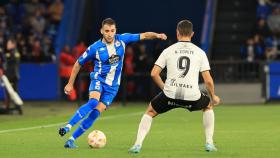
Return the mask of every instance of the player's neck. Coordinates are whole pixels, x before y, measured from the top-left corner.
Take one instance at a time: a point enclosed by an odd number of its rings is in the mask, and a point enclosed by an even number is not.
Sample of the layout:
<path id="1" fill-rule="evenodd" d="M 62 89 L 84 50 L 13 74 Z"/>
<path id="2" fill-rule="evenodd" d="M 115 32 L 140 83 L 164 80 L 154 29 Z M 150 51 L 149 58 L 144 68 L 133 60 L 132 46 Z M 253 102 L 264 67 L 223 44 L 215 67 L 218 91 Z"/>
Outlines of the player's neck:
<path id="1" fill-rule="evenodd" d="M 103 38 L 102 37 L 102 42 L 107 45 L 109 45 L 113 44 L 115 40 L 111 41 L 113 42 L 108 42 Z"/>
<path id="2" fill-rule="evenodd" d="M 178 42 L 191 42 L 191 38 L 189 37 L 179 37 L 178 40 Z"/>

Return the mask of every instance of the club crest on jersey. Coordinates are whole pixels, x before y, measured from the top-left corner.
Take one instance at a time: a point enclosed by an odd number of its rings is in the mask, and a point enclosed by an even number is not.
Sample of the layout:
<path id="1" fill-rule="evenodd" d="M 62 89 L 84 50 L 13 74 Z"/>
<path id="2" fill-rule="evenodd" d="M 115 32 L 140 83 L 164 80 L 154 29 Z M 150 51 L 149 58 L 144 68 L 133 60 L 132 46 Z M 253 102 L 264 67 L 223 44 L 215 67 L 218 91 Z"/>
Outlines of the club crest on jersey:
<path id="1" fill-rule="evenodd" d="M 112 55 L 111 58 L 110 56 L 107 62 L 107 64 L 112 64 L 110 65 L 118 63 L 120 59 L 120 56 L 118 55 L 114 55 L 116 54 Z"/>
<path id="2" fill-rule="evenodd" d="M 115 45 L 117 46 L 115 47 L 119 47 L 121 45 L 120 41 L 116 41 Z"/>

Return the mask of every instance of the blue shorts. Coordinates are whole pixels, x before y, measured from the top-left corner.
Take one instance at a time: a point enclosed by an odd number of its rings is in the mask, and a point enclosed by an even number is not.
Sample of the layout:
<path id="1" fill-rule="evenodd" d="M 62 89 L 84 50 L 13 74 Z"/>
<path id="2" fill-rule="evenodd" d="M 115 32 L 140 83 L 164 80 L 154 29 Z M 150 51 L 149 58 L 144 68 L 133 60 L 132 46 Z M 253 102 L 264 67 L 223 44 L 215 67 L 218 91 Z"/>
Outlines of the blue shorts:
<path id="1" fill-rule="evenodd" d="M 100 95 L 100 99 L 99 101 L 105 104 L 107 108 L 110 104 L 111 104 L 118 91 L 119 86 L 110 86 L 101 82 L 98 80 L 91 80 L 89 88 L 89 92 L 94 91 L 100 92 L 101 96 Z"/>

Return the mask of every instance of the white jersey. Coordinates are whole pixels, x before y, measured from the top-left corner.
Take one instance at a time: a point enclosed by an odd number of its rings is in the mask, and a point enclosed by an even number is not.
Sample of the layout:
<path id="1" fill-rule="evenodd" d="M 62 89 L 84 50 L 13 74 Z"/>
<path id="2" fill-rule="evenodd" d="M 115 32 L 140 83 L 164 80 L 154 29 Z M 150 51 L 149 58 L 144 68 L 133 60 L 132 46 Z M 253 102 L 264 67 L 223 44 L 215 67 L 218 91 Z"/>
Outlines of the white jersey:
<path id="1" fill-rule="evenodd" d="M 164 50 L 161 54 L 157 60 L 155 64 L 159 66 L 163 69 L 163 68 L 167 67 L 167 80 L 166 78 L 163 93 L 170 98 L 177 99 L 194 101 L 199 99 L 201 96 L 201 92 L 200 92 L 198 83 L 199 81 L 199 72 L 210 70 L 209 62 L 206 55 L 204 51 L 192 43 L 190 42 L 177 42 Z"/>

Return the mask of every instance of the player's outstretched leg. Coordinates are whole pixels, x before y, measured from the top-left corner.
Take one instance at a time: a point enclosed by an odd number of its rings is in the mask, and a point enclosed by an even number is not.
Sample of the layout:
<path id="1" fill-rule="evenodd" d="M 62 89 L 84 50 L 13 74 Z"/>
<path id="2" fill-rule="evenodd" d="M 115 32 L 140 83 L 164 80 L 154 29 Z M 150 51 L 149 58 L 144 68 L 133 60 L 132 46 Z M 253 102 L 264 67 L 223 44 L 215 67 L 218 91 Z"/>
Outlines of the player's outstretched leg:
<path id="1" fill-rule="evenodd" d="M 74 143 L 75 140 L 80 136 L 88 129 L 92 126 L 93 122 L 99 117 L 100 113 L 97 109 L 94 109 L 85 120 L 83 120 L 81 124 L 76 130 L 73 134 L 66 142 L 64 146 L 66 148 L 75 148 L 77 147 Z"/>
<path id="2" fill-rule="evenodd" d="M 152 107 L 150 103 L 146 113 L 143 115 L 138 128 L 137 136 L 136 140 L 134 144 L 128 151 L 130 153 L 135 153 L 135 154 L 140 152 L 143 142 L 150 129 L 152 122 L 153 116 L 154 118 L 157 114 Z"/>
<path id="3" fill-rule="evenodd" d="M 211 106 L 210 105 L 210 109 L 208 106 L 208 108 L 203 110 L 203 123 L 205 130 L 205 135 L 206 139 L 205 150 L 209 152 L 217 151 L 217 149 L 214 144 L 213 142 L 214 128 L 214 122 L 215 118 L 214 116 L 214 112 Z"/>
<path id="4" fill-rule="evenodd" d="M 59 130 L 59 134 L 62 136 L 63 136 L 67 133 L 69 132 L 72 127 L 73 126 L 82 119 L 93 109 L 97 106 L 98 102 L 98 100 L 94 99 L 90 99 L 89 101 L 78 109 L 71 119 L 65 127 L 61 127 Z"/>
<path id="5" fill-rule="evenodd" d="M 141 149 L 142 145 L 146 135 L 147 135 L 150 129 L 152 122 L 152 117 L 150 115 L 146 114 L 143 115 L 138 128 L 137 136 L 136 140 L 134 144 L 128 151 L 130 153 L 139 153 Z"/>

